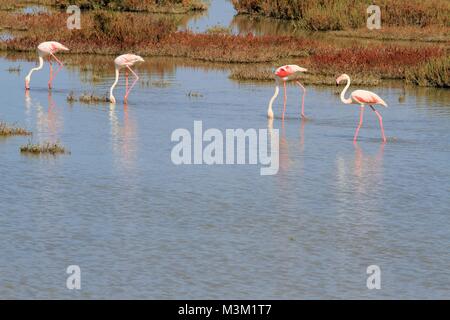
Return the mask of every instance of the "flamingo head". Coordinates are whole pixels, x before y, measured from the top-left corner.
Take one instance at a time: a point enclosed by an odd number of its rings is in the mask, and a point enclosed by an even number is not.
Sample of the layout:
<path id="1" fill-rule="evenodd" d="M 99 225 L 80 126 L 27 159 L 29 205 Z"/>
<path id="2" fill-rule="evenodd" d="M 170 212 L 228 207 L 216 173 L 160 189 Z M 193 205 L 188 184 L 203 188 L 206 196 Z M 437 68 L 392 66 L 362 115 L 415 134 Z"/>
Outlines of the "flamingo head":
<path id="1" fill-rule="evenodd" d="M 111 94 L 109 98 L 110 102 L 110 103 L 115 104 L 116 102 L 116 101 L 115 97 Z"/>
<path id="2" fill-rule="evenodd" d="M 30 80 L 30 76 L 26 76 L 25 81 L 25 88 L 27 91 L 30 87 L 29 86 Z"/>
<path id="3" fill-rule="evenodd" d="M 350 79 L 350 78 L 347 74 L 343 74 L 339 76 L 336 80 L 336 85 L 340 85 L 338 84 L 343 81 L 344 80 L 345 80 L 349 81 Z"/>
<path id="4" fill-rule="evenodd" d="M 134 60 L 133 63 L 145 62 L 145 61 L 141 56 L 137 55 L 133 55 Z"/>

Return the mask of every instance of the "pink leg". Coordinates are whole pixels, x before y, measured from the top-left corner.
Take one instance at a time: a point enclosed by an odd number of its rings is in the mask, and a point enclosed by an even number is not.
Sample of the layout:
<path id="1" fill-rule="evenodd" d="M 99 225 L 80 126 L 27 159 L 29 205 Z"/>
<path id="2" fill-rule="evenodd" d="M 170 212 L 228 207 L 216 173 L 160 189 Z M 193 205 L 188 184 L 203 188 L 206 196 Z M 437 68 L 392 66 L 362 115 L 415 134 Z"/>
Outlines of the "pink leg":
<path id="1" fill-rule="evenodd" d="M 356 142 L 359 132 L 361 125 L 362 127 L 363 119 L 364 107 L 365 106 L 361 105 L 360 110 L 360 119 L 359 124 L 356 130 L 353 141 Z"/>
<path id="2" fill-rule="evenodd" d="M 128 66 L 127 65 L 127 69 L 135 76 L 135 79 L 131 86 L 126 92 L 125 99 L 124 97 L 125 102 L 127 101 L 129 93 L 130 93 L 132 89 L 135 85 L 139 79 L 138 75 Z"/>
<path id="3" fill-rule="evenodd" d="M 376 110 L 375 109 L 373 106 L 370 106 L 377 116 L 379 120 L 382 136 L 383 142 L 386 143 L 386 139 L 384 131 L 383 123 L 381 114 Z"/>
<path id="4" fill-rule="evenodd" d="M 126 84 L 126 92 L 128 92 L 128 77 L 129 73 L 128 75 L 128 70 L 125 70 L 125 74 Z"/>
<path id="5" fill-rule="evenodd" d="M 286 110 L 287 96 L 286 81 L 283 81 L 284 89 L 284 103 L 283 108 L 282 119 L 284 122 L 284 118 Z"/>
<path id="6" fill-rule="evenodd" d="M 301 114 L 302 118 L 306 118 L 305 114 L 304 113 L 304 101 L 306 93 L 306 90 L 304 86 L 298 81 L 295 82 L 300 86 L 300 88 L 304 89 L 303 90 L 302 103 L 301 110 Z"/>
<path id="7" fill-rule="evenodd" d="M 50 70 L 50 74 L 48 84 L 48 88 L 51 89 L 52 87 L 53 71 L 52 63 L 50 57 L 49 57 L 48 61 Z"/>
<path id="8" fill-rule="evenodd" d="M 51 54 L 51 58 L 52 56 L 59 65 L 58 69 L 57 70 L 50 79 L 49 84 L 49 88 L 51 88 L 52 82 L 53 80 L 56 76 L 61 70 L 63 66 L 62 62 L 58 59 L 56 57 L 54 54 Z M 49 57 L 49 61 L 50 63 L 50 59 Z"/>

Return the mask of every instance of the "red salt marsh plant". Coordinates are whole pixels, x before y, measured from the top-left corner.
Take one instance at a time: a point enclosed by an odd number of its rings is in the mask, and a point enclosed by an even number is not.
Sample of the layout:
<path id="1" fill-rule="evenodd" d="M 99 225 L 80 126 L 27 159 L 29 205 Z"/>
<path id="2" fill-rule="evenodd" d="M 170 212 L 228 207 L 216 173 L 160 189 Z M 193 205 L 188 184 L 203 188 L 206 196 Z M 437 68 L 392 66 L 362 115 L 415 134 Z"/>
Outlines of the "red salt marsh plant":
<path id="1" fill-rule="evenodd" d="M 79 30 L 70 30 L 66 28 L 67 13 L 57 13 L 49 14 L 45 13 L 37 14 L 12 14 L 8 12 L 0 12 L 0 17 L 5 25 L 11 27 L 13 31 L 18 29 L 26 30 L 26 32 L 21 32 L 14 38 L 6 41 L 7 48 L 14 50 L 35 50 L 36 44 L 50 38 L 63 43 L 70 48 L 71 52 L 86 53 L 104 53 L 109 54 L 116 53 L 126 50 L 136 50 L 142 47 L 149 47 L 171 32 L 176 31 L 176 24 L 169 19 L 150 18 L 140 14 L 124 13 L 117 13 L 102 11 L 90 11 L 83 14 L 83 27 Z"/>
<path id="2" fill-rule="evenodd" d="M 446 55 L 446 51 L 444 48 L 435 46 L 417 47 L 394 45 L 379 45 L 375 46 L 360 47 L 356 46 L 347 48 L 326 48 L 319 50 L 314 54 L 309 57 L 309 63 L 312 69 L 320 70 L 326 73 L 338 73 L 344 70 L 348 73 L 372 73 L 379 74 L 384 78 L 404 78 L 404 74 L 407 69 L 416 66 L 425 61 L 431 61 Z"/>
<path id="3" fill-rule="evenodd" d="M 117 54 L 127 51 L 134 51 L 142 55 L 187 57 L 209 61 L 234 62 L 253 62 L 272 61 L 284 57 L 291 57 L 304 56 L 313 46 L 315 41 L 304 38 L 298 38 L 271 36 L 262 37 L 246 36 L 238 36 L 226 34 L 196 34 L 189 32 L 177 32 L 175 23 L 169 19 L 154 18 L 138 14 L 128 13 L 114 13 L 103 11 L 94 11 L 83 14 L 83 28 L 79 30 L 68 30 L 65 26 L 67 15 L 63 13 L 30 15 L 14 15 L 10 13 L 0 12 L 0 19 L 13 28 L 27 29 L 25 33 L 21 33 L 12 39 L 3 41 L 8 50 L 21 51 L 34 51 L 38 43 L 50 38 L 65 44 L 69 48 L 71 53 L 88 53 Z M 56 28 L 61 32 L 55 33 Z"/>
<path id="4" fill-rule="evenodd" d="M 331 46 L 320 46 L 315 48 L 308 56 L 297 58 L 289 61 L 303 66 L 308 69 L 308 73 L 302 74 L 301 78 L 304 83 L 334 85 L 334 80 L 336 76 L 344 72 L 355 75 L 354 80 L 354 84 L 375 85 L 379 83 L 381 79 L 405 79 L 407 71 L 417 69 L 423 64 L 429 64 L 434 66 L 436 61 L 443 59 L 446 55 L 447 49 L 436 46 L 415 47 L 395 45 L 378 45 L 376 46 L 355 46 L 344 48 L 338 48 Z M 238 80 L 274 80 L 270 65 L 261 65 L 257 67 L 238 66 L 231 72 L 230 78 Z M 278 64 L 280 65 L 288 63 L 287 60 L 282 59 Z M 441 68 L 441 73 L 445 73 L 443 68 Z M 418 82 L 411 81 L 417 84 Z"/>

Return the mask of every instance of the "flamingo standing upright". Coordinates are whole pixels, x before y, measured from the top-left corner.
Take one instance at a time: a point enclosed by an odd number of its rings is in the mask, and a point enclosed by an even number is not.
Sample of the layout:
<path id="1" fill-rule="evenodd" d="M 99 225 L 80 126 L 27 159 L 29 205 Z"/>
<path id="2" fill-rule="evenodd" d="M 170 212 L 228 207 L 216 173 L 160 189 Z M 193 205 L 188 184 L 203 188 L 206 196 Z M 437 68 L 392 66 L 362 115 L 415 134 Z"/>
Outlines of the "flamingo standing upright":
<path id="1" fill-rule="evenodd" d="M 48 83 L 48 88 L 51 89 L 52 87 L 52 82 L 58 72 L 62 69 L 63 65 L 61 61 L 57 57 L 56 59 L 55 53 L 59 51 L 68 51 L 69 49 L 65 46 L 58 42 L 54 41 L 46 41 L 48 42 L 43 42 L 39 44 L 37 48 L 39 60 L 39 66 L 31 69 L 25 79 L 25 89 L 29 90 L 29 86 L 31 78 L 32 73 L 39 70 L 43 68 L 44 62 L 44 58 L 47 58 L 50 66 L 50 77 Z M 53 70 L 51 61 L 52 57 L 59 65 L 59 67 L 53 75 Z"/>
<path id="2" fill-rule="evenodd" d="M 389 107 L 378 95 L 372 92 L 364 90 L 356 90 L 351 93 L 349 98 L 345 99 L 345 94 L 350 85 L 351 79 L 347 74 L 343 74 L 336 79 L 337 86 L 341 81 L 346 80 L 347 84 L 342 92 L 341 91 L 340 97 L 341 101 L 345 104 L 360 104 L 360 117 L 359 124 L 356 130 L 354 137 L 354 142 L 356 142 L 359 132 L 361 125 L 362 127 L 363 120 L 364 106 L 369 105 L 371 109 L 375 112 L 379 120 L 382 136 L 383 142 L 386 142 L 386 138 L 384 132 L 382 117 L 378 111 L 372 105 L 380 105 L 385 107 Z"/>
<path id="3" fill-rule="evenodd" d="M 128 96 L 131 90 L 139 79 L 138 75 L 130 68 L 137 62 L 144 62 L 143 58 L 137 55 L 131 54 L 125 54 L 119 56 L 114 60 L 115 66 L 115 80 L 113 84 L 110 89 L 110 103 L 116 103 L 116 100 L 113 94 L 113 91 L 118 82 L 119 78 L 120 69 L 126 68 L 126 93 L 124 98 L 124 102 L 127 103 Z M 135 80 L 129 89 L 128 87 L 128 70 L 135 76 Z"/>
<path id="4" fill-rule="evenodd" d="M 308 70 L 297 65 L 286 65 L 282 66 L 275 70 L 276 81 L 276 85 L 275 92 L 273 96 L 270 100 L 267 113 L 269 119 L 274 117 L 272 107 L 273 103 L 278 95 L 279 91 L 278 81 L 281 79 L 283 81 L 284 91 L 284 104 L 282 118 L 284 121 L 284 114 L 285 116 L 287 98 L 286 89 L 286 82 L 289 76 L 297 72 L 305 72 Z M 304 86 L 298 81 L 296 81 L 297 85 L 303 90 L 302 102 L 301 113 L 302 118 L 306 118 L 304 112 L 304 101 L 306 90 Z"/>

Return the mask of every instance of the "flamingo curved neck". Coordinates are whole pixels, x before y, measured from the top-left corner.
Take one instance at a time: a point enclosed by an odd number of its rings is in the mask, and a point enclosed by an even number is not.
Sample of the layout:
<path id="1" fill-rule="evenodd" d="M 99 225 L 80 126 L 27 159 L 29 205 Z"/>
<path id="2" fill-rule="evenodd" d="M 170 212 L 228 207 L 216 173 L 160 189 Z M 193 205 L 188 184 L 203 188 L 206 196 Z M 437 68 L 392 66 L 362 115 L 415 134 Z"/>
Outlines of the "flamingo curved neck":
<path id="1" fill-rule="evenodd" d="M 110 89 L 110 99 L 113 99 L 114 97 L 113 95 L 113 91 L 119 80 L 119 70 L 116 66 L 115 73 L 115 80 Z"/>
<path id="2" fill-rule="evenodd" d="M 277 97 L 279 93 L 279 88 L 278 83 L 275 88 L 275 92 L 273 96 L 270 100 L 268 108 L 268 115 L 273 115 L 273 111 L 272 107 L 273 103 Z"/>
<path id="3" fill-rule="evenodd" d="M 29 79 L 34 71 L 37 71 L 43 68 L 44 63 L 44 59 L 40 56 L 39 57 L 39 66 L 31 69 L 26 78 Z"/>
<path id="4" fill-rule="evenodd" d="M 347 83 L 345 87 L 341 93 L 340 96 L 341 101 L 346 104 L 350 104 L 352 103 L 352 99 L 350 98 L 346 99 L 345 96 L 346 91 L 347 91 L 350 86 L 350 78 L 347 78 Z"/>

